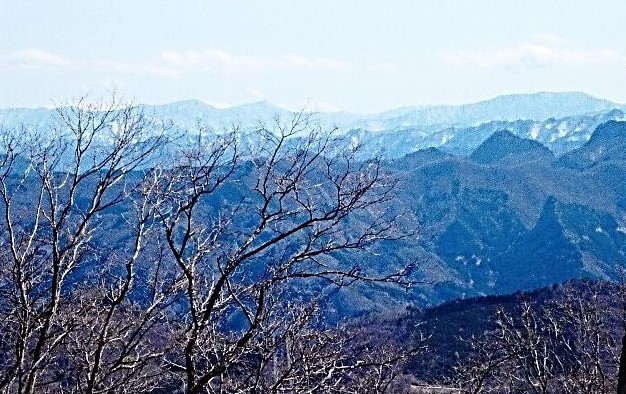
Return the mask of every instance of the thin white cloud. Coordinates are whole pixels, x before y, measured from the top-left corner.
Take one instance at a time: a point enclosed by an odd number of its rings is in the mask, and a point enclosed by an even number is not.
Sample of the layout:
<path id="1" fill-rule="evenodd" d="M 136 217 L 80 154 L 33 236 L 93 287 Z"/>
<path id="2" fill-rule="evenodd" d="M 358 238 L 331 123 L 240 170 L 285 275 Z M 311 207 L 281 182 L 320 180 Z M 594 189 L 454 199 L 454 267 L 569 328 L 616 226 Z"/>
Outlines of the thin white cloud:
<path id="1" fill-rule="evenodd" d="M 126 62 L 106 59 L 80 60 L 61 56 L 61 55 L 39 49 L 27 49 L 11 52 L 4 55 L 0 55 L 0 71 L 7 71 L 32 70 L 65 70 L 74 71 L 93 70 L 101 72 L 109 72 L 123 74 L 138 74 L 161 75 L 173 77 L 179 76 L 176 70 L 164 67 L 157 64 Z"/>
<path id="2" fill-rule="evenodd" d="M 608 49 L 598 50 L 586 50 L 563 47 L 557 44 L 558 40 L 553 40 L 549 43 L 544 39 L 542 43 L 524 43 L 510 48 L 506 48 L 490 51 L 461 51 L 443 54 L 443 59 L 448 62 L 463 65 L 476 65 L 484 67 L 525 68 L 543 68 L 558 65 L 575 65 L 616 63 L 624 61 L 624 57 L 616 51 Z"/>
<path id="3" fill-rule="evenodd" d="M 305 68 L 317 69 L 340 70 L 344 69 L 347 67 L 346 63 L 338 60 L 325 58 L 313 57 L 306 57 L 298 55 L 293 54 L 283 55 L 282 59 L 285 63 L 290 66 Z"/>
<path id="4" fill-rule="evenodd" d="M 283 70 L 287 69 L 300 70 L 319 70 L 336 71 L 346 69 L 349 65 L 341 60 L 319 57 L 309 57 L 296 54 L 288 54 L 271 57 L 257 57 L 237 54 L 214 48 L 200 50 L 166 51 L 151 61 L 136 62 L 115 60 L 102 58 L 98 59 L 75 59 L 39 49 L 31 49 L 16 51 L 0 56 L 0 70 L 4 71 L 27 70 L 56 70 L 89 71 L 122 74 L 141 74 L 163 76 L 174 78 L 178 78 L 189 72 L 200 71 L 211 71 L 225 73 L 243 73 L 270 70 Z"/>
<path id="5" fill-rule="evenodd" d="M 263 92 L 257 89 L 252 88 L 248 88 L 247 90 L 246 88 L 246 94 L 254 101 L 263 101 L 267 100 L 267 95 Z"/>
<path id="6" fill-rule="evenodd" d="M 565 45 L 567 42 L 565 39 L 557 35 L 549 34 L 534 34 L 529 37 L 531 43 L 541 44 L 555 46 Z"/>
<path id="7" fill-rule="evenodd" d="M 229 72 L 245 72 L 272 69 L 288 68 L 293 69 L 341 70 L 347 68 L 347 63 L 336 59 L 317 57 L 310 57 L 294 54 L 288 54 L 271 57 L 258 57 L 236 54 L 219 49 L 211 48 L 209 49 L 181 51 L 166 51 L 161 54 L 161 59 L 166 66 L 181 70 L 205 69 Z"/>
<path id="8" fill-rule="evenodd" d="M 124 62 L 105 59 L 99 59 L 91 61 L 76 62 L 77 68 L 88 69 L 93 69 L 104 72 L 110 72 L 122 74 L 144 74 L 160 76 L 174 77 L 179 77 L 180 73 L 175 69 L 162 66 L 157 64 Z"/>
<path id="9" fill-rule="evenodd" d="M 3 56 L 0 56 L 0 70 L 6 71 L 24 69 L 31 69 L 60 68 L 67 67 L 71 62 L 70 60 L 53 53 L 38 49 L 26 49 L 9 53 Z"/>
<path id="10" fill-rule="evenodd" d="M 171 51 L 166 51 L 161 54 L 161 61 L 168 67 L 176 69 L 215 69 L 225 71 L 248 71 L 258 69 L 263 66 L 264 63 L 252 57 L 237 55 L 218 49 L 203 49 L 205 50 Z"/>

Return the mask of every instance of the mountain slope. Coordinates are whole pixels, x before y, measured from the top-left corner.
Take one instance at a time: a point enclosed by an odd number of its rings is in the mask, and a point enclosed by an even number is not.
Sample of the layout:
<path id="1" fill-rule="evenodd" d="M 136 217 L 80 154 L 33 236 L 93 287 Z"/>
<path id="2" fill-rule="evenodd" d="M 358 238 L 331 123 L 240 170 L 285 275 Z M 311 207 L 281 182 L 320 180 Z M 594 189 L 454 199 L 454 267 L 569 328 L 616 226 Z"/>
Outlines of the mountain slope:
<path id="1" fill-rule="evenodd" d="M 417 125 L 437 125 L 468 127 L 492 121 L 536 120 L 540 121 L 552 118 L 561 118 L 574 115 L 583 115 L 592 113 L 609 111 L 616 108 L 624 108 L 618 104 L 579 92 L 541 92 L 543 93 L 506 95 L 496 97 L 492 99 L 458 106 L 436 106 L 421 108 L 408 108 L 391 111 L 381 114 L 380 118 L 385 127 Z"/>
<path id="2" fill-rule="evenodd" d="M 495 131 L 508 130 L 519 137 L 532 139 L 542 143 L 559 156 L 579 147 L 587 141 L 595 127 L 609 120 L 621 120 L 626 118 L 624 106 L 581 93 L 567 92 L 563 93 L 543 93 L 501 96 L 476 103 L 453 106 L 407 107 L 376 114 L 364 115 L 342 112 L 313 114 L 312 121 L 329 130 L 336 126 L 354 140 L 364 142 L 370 147 L 368 153 L 372 155 L 382 150 L 385 157 L 394 158 L 429 147 L 439 147 L 451 152 L 467 155 L 473 151 Z M 162 123 L 170 124 L 169 132 L 179 133 L 196 133 L 199 128 L 213 130 L 218 132 L 236 127 L 253 132 L 263 125 L 274 129 L 277 118 L 288 122 L 295 113 L 266 102 L 253 103 L 229 108 L 216 108 L 197 100 L 188 100 L 161 105 L 145 105 L 144 109 L 157 131 Z M 23 125 L 32 129 L 46 129 L 53 121 L 55 110 L 43 109 L 0 109 L 0 126 L 7 128 L 18 128 Z"/>
<path id="3" fill-rule="evenodd" d="M 483 164 L 501 162 L 511 156 L 525 155 L 526 160 L 543 159 L 551 160 L 553 156 L 552 152 L 547 148 L 534 140 L 524 139 L 517 136 L 508 131 L 497 131 L 481 144 L 472 154 L 470 158 L 475 161 Z"/>
<path id="4" fill-rule="evenodd" d="M 484 144 L 473 158 L 464 158 L 432 150 L 410 155 L 391 164 L 402 183 L 395 204 L 418 215 L 422 247 L 433 254 L 441 282 L 432 288 L 431 299 L 443 300 L 454 294 L 461 296 L 504 293 L 522 289 L 530 289 L 574 278 L 618 279 L 620 266 L 626 265 L 626 179 L 626 158 L 614 155 L 609 163 L 600 163 L 589 168 L 575 169 L 557 165 L 542 147 L 531 141 L 521 141 L 507 133 L 499 133 L 489 142 Z M 618 142 L 602 137 L 608 128 L 621 128 L 624 124 L 609 124 L 599 128 L 592 144 L 594 148 L 607 150 Z M 502 138 L 515 143 L 503 147 L 497 142 Z M 529 151 L 540 153 L 541 161 Z M 617 134 L 617 141 L 623 141 L 621 134 Z"/>
<path id="5" fill-rule="evenodd" d="M 626 160 L 626 122 L 611 121 L 599 126 L 584 145 L 566 154 L 558 160 L 558 164 L 570 168 L 583 169 L 603 162 L 618 161 L 622 161 Z"/>
<path id="6" fill-rule="evenodd" d="M 617 279 L 620 274 L 619 267 L 626 265 L 626 157 L 623 153 L 625 123 L 610 122 L 598 128 L 589 142 L 571 154 L 586 158 L 592 153 L 603 152 L 592 165 L 572 168 L 561 165 L 536 141 L 524 140 L 507 132 L 496 133 L 470 157 L 457 156 L 436 148 L 415 152 L 403 157 L 384 162 L 383 174 L 399 181 L 389 212 L 400 227 L 416 232 L 417 236 L 373 246 L 359 255 L 336 255 L 337 262 L 361 266 L 369 272 L 386 272 L 412 263 L 415 267 L 411 275 L 425 283 L 406 292 L 389 287 L 378 287 L 370 284 L 333 294 L 333 307 L 339 315 L 347 311 L 360 312 L 383 307 L 391 303 L 432 305 L 458 297 L 501 293 L 544 286 L 572 278 Z M 250 175 L 251 163 L 242 162 L 231 181 L 212 197 L 202 201 L 207 222 L 219 215 L 219 207 L 226 201 L 246 201 L 246 192 L 254 189 Z M 123 235 L 111 228 L 110 238 L 96 240 L 102 251 L 114 251 Z M 364 217 L 354 218 L 347 226 L 346 233 L 367 222 L 367 213 Z M 236 226 L 249 226 L 244 206 Z M 124 215 L 117 212 L 111 223 L 123 220 Z"/>

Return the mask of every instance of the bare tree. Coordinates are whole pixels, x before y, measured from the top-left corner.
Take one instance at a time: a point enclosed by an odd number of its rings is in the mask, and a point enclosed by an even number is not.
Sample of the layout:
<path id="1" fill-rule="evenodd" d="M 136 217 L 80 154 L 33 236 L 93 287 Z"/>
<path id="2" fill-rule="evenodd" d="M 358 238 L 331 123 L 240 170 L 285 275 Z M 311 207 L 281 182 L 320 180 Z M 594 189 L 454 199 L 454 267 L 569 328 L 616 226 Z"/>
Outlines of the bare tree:
<path id="1" fill-rule="evenodd" d="M 465 340 L 469 345 L 469 355 L 461 360 L 459 364 L 455 366 L 455 375 L 453 380 L 459 388 L 461 392 L 469 394 L 492 393 L 504 393 L 505 379 L 504 375 L 507 370 L 505 367 L 509 362 L 511 357 L 506 347 L 502 346 L 502 342 L 499 331 L 492 331 L 480 336 L 473 336 Z"/>
<path id="2" fill-rule="evenodd" d="M 202 129 L 196 134 L 182 134 L 172 141 L 150 124 L 140 108 L 113 100 L 103 104 L 82 99 L 58 110 L 57 122 L 50 132 L 23 130 L 4 132 L 0 170 L 0 198 L 3 230 L 0 272 L 0 351 L 7 355 L 0 362 L 0 392 L 126 393 L 181 390 L 187 393 L 216 392 L 276 392 L 327 391 L 392 392 L 400 364 L 410 352 L 372 340 L 356 326 L 331 326 L 324 322 L 318 303 L 328 286 L 341 287 L 360 281 L 406 285 L 410 266 L 390 267 L 387 273 L 373 272 L 358 261 L 376 241 L 400 239 L 410 233 L 397 230 L 389 205 L 396 181 L 384 173 L 379 160 L 359 157 L 361 148 L 320 130 L 303 113 L 271 129 L 261 128 L 252 135 L 235 130 L 216 134 Z"/>
<path id="3" fill-rule="evenodd" d="M 158 194 L 150 196 L 164 231 L 164 237 L 180 276 L 181 300 L 188 311 L 184 326 L 178 339 L 180 354 L 171 354 L 168 359 L 177 370 L 184 371 L 180 380 L 187 393 L 209 392 L 229 372 L 229 368 L 248 357 L 253 339 L 269 316 L 268 303 L 287 286 L 296 292 L 326 281 L 342 287 L 356 281 L 401 281 L 406 271 L 401 269 L 380 277 L 371 276 L 356 263 L 345 265 L 338 258 L 341 251 L 365 249 L 374 242 L 404 236 L 394 230 L 393 219 L 384 208 L 393 195 L 394 181 L 385 175 L 378 160 L 357 161 L 358 146 L 349 146 L 335 139 L 332 133 L 324 133 L 313 127 L 302 113 L 286 125 L 278 123 L 273 131 L 263 128 L 256 131 L 260 141 L 250 154 L 240 152 L 238 134 L 215 135 L 207 142 L 200 136 L 173 167 L 161 169 L 160 177 L 163 181 Z M 206 206 L 219 207 L 208 213 Z M 236 191 L 242 188 L 248 188 L 242 195 Z M 229 323 L 237 328 L 225 330 Z"/>
<path id="4" fill-rule="evenodd" d="M 523 301 L 518 312 L 499 310 L 496 319 L 497 328 L 471 340 L 471 351 L 468 357 L 461 360 L 457 369 L 457 381 L 463 392 L 476 393 L 531 392 L 536 393 L 587 393 L 592 392 L 603 393 L 613 391 L 616 386 L 617 369 L 619 353 L 619 330 L 623 325 L 621 305 L 617 305 L 610 290 L 603 288 L 577 289 L 570 285 L 564 285 L 553 300 L 548 300 L 542 306 Z"/>
<path id="5" fill-rule="evenodd" d="M 423 343 L 411 348 L 404 347 L 392 333 L 378 326 L 361 321 L 343 323 L 338 326 L 329 327 L 320 322 L 323 318 L 319 305 L 315 303 L 308 305 L 295 304 L 289 305 L 273 305 L 261 325 L 261 330 L 251 339 L 249 355 L 230 367 L 211 389 L 218 392 L 247 393 L 257 392 L 278 393 L 324 392 L 331 393 L 383 393 L 406 392 L 408 386 L 402 375 L 404 362 L 423 349 Z"/>
<path id="6" fill-rule="evenodd" d="M 87 303 L 79 302 L 77 281 L 86 280 L 88 270 L 103 260 L 95 240 L 112 227 L 109 214 L 127 202 L 129 193 L 138 183 L 133 172 L 149 162 L 150 156 L 163 140 L 161 135 L 146 136 L 147 120 L 138 108 L 112 100 L 105 103 L 94 103 L 82 98 L 70 106 L 58 108 L 56 124 L 49 130 L 5 130 L 2 137 L 2 159 L 0 163 L 0 198 L 2 214 L 2 292 L 0 316 L 4 355 L 0 369 L 0 390 L 5 392 L 30 393 L 65 389 L 74 384 L 84 392 L 95 392 L 102 365 L 102 358 L 110 344 L 109 331 L 119 308 L 132 288 L 135 266 L 144 241 L 148 207 L 140 203 L 127 229 L 132 240 L 126 249 L 117 251 L 117 266 L 124 267 L 125 273 L 105 285 L 111 285 L 108 300 L 94 298 Z M 96 337 L 86 353 L 85 375 L 69 376 L 63 372 L 69 358 L 61 350 L 75 333 L 91 323 Z"/>

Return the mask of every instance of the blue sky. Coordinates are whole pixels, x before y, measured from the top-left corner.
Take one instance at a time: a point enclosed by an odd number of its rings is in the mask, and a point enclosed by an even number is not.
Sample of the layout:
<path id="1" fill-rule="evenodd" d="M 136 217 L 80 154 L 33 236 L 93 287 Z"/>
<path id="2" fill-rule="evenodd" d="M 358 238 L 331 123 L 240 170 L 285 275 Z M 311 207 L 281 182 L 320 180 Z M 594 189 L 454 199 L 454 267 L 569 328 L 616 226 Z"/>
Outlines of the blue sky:
<path id="1" fill-rule="evenodd" d="M 176 1 L 144 0 L 76 1 L 0 0 L 0 107 L 23 106 L 47 106 L 87 92 L 100 95 L 114 88 L 122 95 L 148 104 L 195 98 L 220 107 L 265 100 L 291 109 L 307 104 L 317 110 L 344 110 L 358 112 L 376 112 L 404 105 L 453 104 L 481 100 L 501 94 L 546 91 L 582 91 L 619 102 L 626 102 L 626 41 L 623 28 L 626 17 L 626 1 L 543 0 L 509 1 L 484 0 L 344 1 L 335 0 L 299 1 L 186 0 Z"/>

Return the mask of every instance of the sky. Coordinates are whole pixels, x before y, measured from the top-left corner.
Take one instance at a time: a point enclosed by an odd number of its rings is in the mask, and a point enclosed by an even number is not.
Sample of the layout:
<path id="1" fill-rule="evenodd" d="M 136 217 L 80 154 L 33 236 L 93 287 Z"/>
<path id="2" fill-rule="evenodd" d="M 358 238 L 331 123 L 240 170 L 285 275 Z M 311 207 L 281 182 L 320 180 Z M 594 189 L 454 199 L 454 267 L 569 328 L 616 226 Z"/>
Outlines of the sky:
<path id="1" fill-rule="evenodd" d="M 289 109 L 308 108 L 320 111 L 378 112 L 402 106 L 468 103 L 504 94 L 546 91 L 580 91 L 622 103 L 626 102 L 626 42 L 623 25 L 626 18 L 626 1 L 620 0 L 390 0 L 385 2 L 369 0 L 260 0 L 182 0 L 176 1 L 146 0 L 0 0 L 0 108 L 50 106 L 84 94 L 106 95 L 111 91 L 141 103 L 156 104 L 196 98 L 219 108 L 264 100 Z"/>

